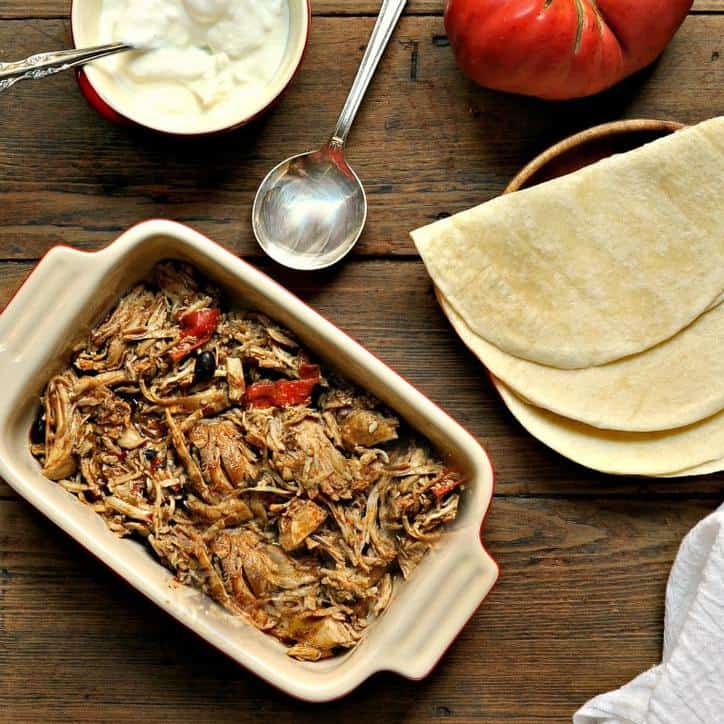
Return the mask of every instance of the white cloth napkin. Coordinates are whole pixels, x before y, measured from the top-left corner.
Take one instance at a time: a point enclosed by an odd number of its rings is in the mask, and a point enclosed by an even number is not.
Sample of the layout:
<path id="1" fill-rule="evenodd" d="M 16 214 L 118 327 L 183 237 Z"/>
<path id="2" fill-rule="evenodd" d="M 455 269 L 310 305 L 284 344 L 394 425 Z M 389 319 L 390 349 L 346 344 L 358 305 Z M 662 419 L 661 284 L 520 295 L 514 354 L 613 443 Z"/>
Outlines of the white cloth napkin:
<path id="1" fill-rule="evenodd" d="M 671 572 L 667 587 L 664 644 L 662 663 L 640 675 L 622 688 L 594 698 L 579 710 L 573 717 L 574 724 L 724 724 L 724 505 L 719 510 L 700 522 L 684 539 Z"/>

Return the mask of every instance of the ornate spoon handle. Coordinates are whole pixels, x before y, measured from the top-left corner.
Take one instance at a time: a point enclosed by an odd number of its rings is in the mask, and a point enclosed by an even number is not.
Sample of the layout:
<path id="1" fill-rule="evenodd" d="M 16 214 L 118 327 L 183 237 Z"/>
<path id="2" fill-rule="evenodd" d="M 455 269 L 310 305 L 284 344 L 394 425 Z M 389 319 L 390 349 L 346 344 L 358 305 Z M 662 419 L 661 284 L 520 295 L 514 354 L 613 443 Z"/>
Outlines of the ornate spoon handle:
<path id="1" fill-rule="evenodd" d="M 36 54 L 24 60 L 7 63 L 0 63 L 0 92 L 8 89 L 20 80 L 29 79 L 40 79 L 106 56 L 135 49 L 132 45 L 125 43 L 115 43 L 111 44 L 82 49 L 74 49 Z"/>

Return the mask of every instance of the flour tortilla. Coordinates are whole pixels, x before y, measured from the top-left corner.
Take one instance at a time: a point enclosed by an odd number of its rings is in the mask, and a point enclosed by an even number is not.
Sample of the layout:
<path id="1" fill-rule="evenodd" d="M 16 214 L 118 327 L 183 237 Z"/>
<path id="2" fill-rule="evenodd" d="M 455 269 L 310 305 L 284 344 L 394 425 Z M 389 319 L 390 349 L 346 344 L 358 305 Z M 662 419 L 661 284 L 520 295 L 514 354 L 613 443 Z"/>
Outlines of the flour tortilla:
<path id="1" fill-rule="evenodd" d="M 584 466 L 610 474 L 654 476 L 665 476 L 673 473 L 690 474 L 686 471 L 724 458 L 724 411 L 690 426 L 664 432 L 638 433 L 602 430 L 559 416 L 526 403 L 501 381 L 494 379 L 497 388 L 507 406 L 520 423 L 535 437 L 564 456 Z"/>
<path id="2" fill-rule="evenodd" d="M 564 370 L 602 365 L 643 351 L 675 335 L 710 307 L 724 289 L 724 120 L 723 116 L 689 128 L 625 154 L 613 156 L 567 176 L 492 201 L 413 232 L 412 237 L 435 284 L 472 331 L 508 354 Z"/>
<path id="3" fill-rule="evenodd" d="M 443 296 L 438 291 L 438 301 L 461 339 L 492 373 L 526 401 L 555 413 L 599 428 L 638 432 L 674 429 L 702 420 L 724 409 L 724 304 L 707 312 L 674 337 L 647 351 L 602 366 L 579 370 L 562 370 L 533 363 L 507 354 L 472 332 Z"/>
<path id="4" fill-rule="evenodd" d="M 719 459 L 693 468 L 689 468 L 673 473 L 655 476 L 655 477 L 666 478 L 674 478 L 700 476 L 711 474 L 724 470 L 724 459 Z"/>

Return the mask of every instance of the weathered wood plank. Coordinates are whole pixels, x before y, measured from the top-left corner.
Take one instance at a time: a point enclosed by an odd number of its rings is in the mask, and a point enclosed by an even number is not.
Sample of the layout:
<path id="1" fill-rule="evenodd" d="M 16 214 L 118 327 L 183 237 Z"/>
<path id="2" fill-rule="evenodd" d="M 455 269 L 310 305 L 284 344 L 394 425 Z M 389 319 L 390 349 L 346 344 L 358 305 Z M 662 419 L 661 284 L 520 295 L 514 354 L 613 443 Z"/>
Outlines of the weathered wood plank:
<path id="1" fill-rule="evenodd" d="M 46 18 L 67 17 L 69 10 L 69 1 L 65 0 L 5 0 L 0 8 L 0 18 Z M 361 0 L 351 3 L 346 0 L 312 0 L 312 7 L 314 15 L 359 15 L 376 13 L 380 6 L 379 0 Z M 441 14 L 444 6 L 444 0 L 410 0 L 406 10 L 406 14 Z M 696 0 L 692 9 L 696 12 L 719 12 L 724 11 L 724 0 Z"/>
<path id="2" fill-rule="evenodd" d="M 0 142 L 0 258 L 32 258 L 59 242 L 95 249 L 128 225 L 151 216 L 166 216 L 189 222 L 241 254 L 259 254 L 249 224 L 249 208 L 260 179 L 277 160 L 320 143 L 325 128 L 332 126 L 372 24 L 372 18 L 318 18 L 306 64 L 289 93 L 267 117 L 248 130 L 204 141 L 179 142 L 113 126 L 102 120 L 83 102 L 71 76 L 45 80 L 41 94 L 37 84 L 25 83 L 2 98 L 3 126 Z M 349 158 L 367 186 L 370 199 L 369 225 L 357 250 L 358 255 L 413 254 L 408 230 L 496 195 L 519 168 L 550 143 L 590 125 L 622 117 L 662 117 L 694 122 L 724 111 L 724 63 L 719 59 L 724 31 L 724 16 L 691 16 L 659 64 L 601 97 L 557 105 L 490 92 L 471 85 L 457 70 L 449 48 L 439 41 L 444 31 L 440 17 L 409 17 L 404 19 L 367 99 L 350 142 Z M 4 22 L 0 26 L 2 56 L 24 55 L 49 38 L 61 45 L 67 34 L 66 24 L 58 20 Z"/>
<path id="3" fill-rule="evenodd" d="M 650 481 L 605 476 L 569 463 L 531 438 L 515 421 L 499 400 L 480 364 L 462 345 L 443 316 L 433 296 L 430 282 L 420 261 L 379 261 L 346 264 L 339 269 L 312 276 L 287 272 L 268 263 L 261 267 L 312 305 L 396 369 L 432 399 L 440 404 L 479 438 L 490 452 L 497 471 L 497 491 L 499 495 L 557 495 L 598 496 L 605 494 L 644 499 L 701 495 L 721 497 L 724 492 L 724 474 L 681 481 Z M 0 305 L 6 301 L 31 267 L 27 262 L 0 266 Z M 0 486 L 0 495 L 10 495 L 9 489 Z"/>
<path id="4" fill-rule="evenodd" d="M 486 527 L 486 542 L 503 569 L 501 581 L 428 680 L 415 684 L 391 675 L 379 675 L 342 702 L 320 707 L 301 706 L 274 691 L 196 639 L 124 584 L 23 503 L 0 502 L 0 665 L 0 709 L 13 720 L 154 721 L 255 721 L 272 717 L 277 721 L 429 721 L 445 717 L 457 721 L 565 721 L 589 696 L 622 683 L 656 662 L 660 655 L 664 584 L 681 536 L 714 507 L 713 503 L 648 504 L 596 499 L 581 501 L 511 499 L 497 501 Z"/>

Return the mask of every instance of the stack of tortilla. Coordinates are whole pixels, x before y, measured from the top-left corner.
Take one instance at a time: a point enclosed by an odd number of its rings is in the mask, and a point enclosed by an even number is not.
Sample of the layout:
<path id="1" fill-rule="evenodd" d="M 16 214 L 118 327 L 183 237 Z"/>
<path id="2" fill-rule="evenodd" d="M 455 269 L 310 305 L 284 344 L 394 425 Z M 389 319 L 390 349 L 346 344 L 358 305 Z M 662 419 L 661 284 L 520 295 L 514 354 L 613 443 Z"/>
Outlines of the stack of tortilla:
<path id="1" fill-rule="evenodd" d="M 413 239 L 435 284 L 440 303 L 460 337 L 489 369 L 504 401 L 523 426 L 548 446 L 583 465 L 609 473 L 656 476 L 694 475 L 724 469 L 724 273 L 724 120 L 723 116 L 694 126 L 625 154 L 617 155 L 564 177 L 492 201 L 413 232 Z"/>

